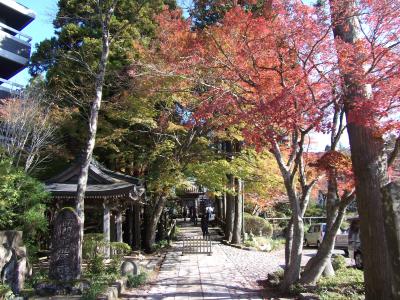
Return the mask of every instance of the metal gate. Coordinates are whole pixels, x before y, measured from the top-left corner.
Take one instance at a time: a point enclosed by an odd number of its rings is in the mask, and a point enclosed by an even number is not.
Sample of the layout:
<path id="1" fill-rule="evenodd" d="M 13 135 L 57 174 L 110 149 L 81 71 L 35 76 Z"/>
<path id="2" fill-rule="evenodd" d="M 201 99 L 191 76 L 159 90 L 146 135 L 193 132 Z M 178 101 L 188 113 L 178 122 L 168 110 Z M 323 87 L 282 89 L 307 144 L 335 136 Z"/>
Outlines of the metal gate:
<path id="1" fill-rule="evenodd" d="M 206 254 L 211 255 L 212 253 L 212 243 L 209 235 L 205 236 L 206 237 L 199 236 L 185 237 L 183 238 L 183 242 L 182 255 L 189 254 Z"/>

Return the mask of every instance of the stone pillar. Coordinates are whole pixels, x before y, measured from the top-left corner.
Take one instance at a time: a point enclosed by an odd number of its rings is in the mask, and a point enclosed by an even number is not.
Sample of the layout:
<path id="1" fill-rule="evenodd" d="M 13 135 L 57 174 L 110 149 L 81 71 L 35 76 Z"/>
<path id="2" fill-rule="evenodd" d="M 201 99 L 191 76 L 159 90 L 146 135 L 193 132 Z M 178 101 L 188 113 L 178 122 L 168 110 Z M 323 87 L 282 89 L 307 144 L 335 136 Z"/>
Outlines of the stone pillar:
<path id="1" fill-rule="evenodd" d="M 117 242 L 123 242 L 123 237 L 122 220 L 122 214 L 120 210 L 118 210 L 116 214 L 115 225 L 116 223 L 116 238 Z"/>
<path id="2" fill-rule="evenodd" d="M 103 226 L 104 240 L 107 245 L 105 251 L 105 257 L 108 258 L 110 257 L 110 245 L 109 247 L 110 241 L 110 217 L 111 217 L 110 213 L 110 209 L 108 203 L 109 202 L 104 202 L 103 205 Z"/>
<path id="3" fill-rule="evenodd" d="M 141 226 L 140 212 L 141 208 L 140 204 L 136 203 L 133 206 L 133 239 L 132 248 L 135 250 L 137 250 L 141 248 L 141 231 L 140 224 Z"/>

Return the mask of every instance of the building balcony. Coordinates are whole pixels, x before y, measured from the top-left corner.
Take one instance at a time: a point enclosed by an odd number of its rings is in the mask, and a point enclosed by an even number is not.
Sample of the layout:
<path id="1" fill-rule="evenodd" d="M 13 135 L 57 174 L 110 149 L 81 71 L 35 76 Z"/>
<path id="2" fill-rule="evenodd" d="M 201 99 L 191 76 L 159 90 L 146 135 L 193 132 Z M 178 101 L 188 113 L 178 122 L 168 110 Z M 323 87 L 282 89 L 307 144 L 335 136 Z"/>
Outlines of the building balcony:
<path id="1" fill-rule="evenodd" d="M 20 95 L 23 90 L 23 86 L 7 80 L 0 78 L 0 99 L 4 99 L 13 97 L 17 97 L 20 96 Z M 0 100 L 0 104 L 1 106 L 1 102 Z"/>
<path id="2" fill-rule="evenodd" d="M 28 63 L 30 57 L 31 47 L 31 43 L 30 45 L 31 38 L 12 28 L 5 24 L 0 22 L 0 66 L 1 64 L 0 73 L 0 78 L 9 79 L 20 71 L 25 68 Z"/>
<path id="3" fill-rule="evenodd" d="M 31 22 L 35 19 L 35 13 L 30 9 L 12 0 L 0 0 L 0 21 L 10 27 L 18 31 L 20 31 Z"/>

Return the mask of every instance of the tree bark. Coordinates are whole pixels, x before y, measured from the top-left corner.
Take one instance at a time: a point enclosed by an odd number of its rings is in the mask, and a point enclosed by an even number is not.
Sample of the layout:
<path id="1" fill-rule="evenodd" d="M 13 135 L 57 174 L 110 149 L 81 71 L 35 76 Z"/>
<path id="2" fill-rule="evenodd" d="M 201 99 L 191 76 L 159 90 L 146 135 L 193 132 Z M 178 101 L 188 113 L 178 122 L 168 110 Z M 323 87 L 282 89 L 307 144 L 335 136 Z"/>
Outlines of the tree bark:
<path id="1" fill-rule="evenodd" d="M 386 159 L 383 155 L 384 145 L 384 140 L 378 133 L 367 127 L 356 123 L 352 119 L 357 118 L 353 109 L 355 102 L 371 96 L 371 88 L 364 83 L 360 83 L 355 74 L 347 72 L 345 66 L 339 66 L 345 85 L 344 101 L 352 159 L 354 173 L 356 178 L 356 187 L 357 203 L 360 220 L 360 233 L 362 245 L 366 294 L 366 299 L 394 299 L 391 294 L 392 280 L 392 269 L 389 262 L 388 247 L 385 235 L 383 215 L 381 188 L 387 179 L 387 170 Z M 346 11 L 341 11 L 333 8 L 342 6 L 339 0 L 330 0 L 334 36 L 349 44 L 354 45 L 361 38 L 361 30 L 357 15 L 357 4 L 355 0 L 346 1 Z M 363 74 L 363 65 L 357 61 L 357 54 L 353 66 L 359 66 L 359 71 Z M 344 63 L 339 60 L 339 64 Z"/>
<path id="2" fill-rule="evenodd" d="M 301 264 L 303 243 L 304 231 L 304 227 L 303 220 L 301 215 L 293 215 L 294 220 L 293 225 L 293 234 L 292 245 L 290 255 L 290 261 L 288 266 L 285 271 L 283 280 L 280 287 L 282 291 L 287 291 L 291 285 L 298 281 L 300 277 L 300 270 Z"/>
<path id="3" fill-rule="evenodd" d="M 222 203 L 222 218 L 225 222 L 226 218 L 226 207 L 227 207 L 226 203 L 227 197 L 226 193 L 223 194 Z"/>
<path id="4" fill-rule="evenodd" d="M 392 182 L 384 187 L 383 190 L 384 215 L 386 236 L 389 246 L 389 253 L 390 261 L 393 269 L 398 271 L 393 273 L 392 289 L 393 299 L 400 299 L 400 273 L 398 270 L 400 270 L 400 201 L 400 184 Z"/>
<path id="5" fill-rule="evenodd" d="M 217 216 L 219 220 L 222 220 L 223 216 L 222 211 L 223 207 L 222 209 L 222 201 L 223 201 L 221 197 L 217 197 L 216 199 L 217 203 Z"/>
<path id="6" fill-rule="evenodd" d="M 97 130 L 98 120 L 98 116 L 102 100 L 104 83 L 110 49 L 110 42 L 109 23 L 114 12 L 114 5 L 107 12 L 104 19 L 102 13 L 99 14 L 101 19 L 102 31 L 102 48 L 98 71 L 95 82 L 95 97 L 91 104 L 89 122 L 89 129 L 86 146 L 83 153 L 83 158 L 81 164 L 81 168 L 78 180 L 77 188 L 76 209 L 77 213 L 81 220 L 80 240 L 79 255 L 80 261 L 82 257 L 82 247 L 84 224 L 84 199 L 87 186 L 88 174 L 94 148 Z M 102 8 L 98 7 L 99 11 Z"/>
<path id="7" fill-rule="evenodd" d="M 122 219 L 123 219 L 121 211 L 118 210 L 116 214 L 115 222 L 116 228 L 116 238 L 117 242 L 123 242 L 123 234 Z"/>
<path id="8" fill-rule="evenodd" d="M 105 257 L 108 258 L 110 257 L 110 241 L 111 237 L 110 226 L 111 215 L 110 210 L 108 203 L 104 202 L 106 203 L 103 203 L 103 227 L 104 241 L 106 245 L 105 252 Z"/>
<path id="9" fill-rule="evenodd" d="M 320 246 L 316 255 L 309 260 L 301 277 L 300 282 L 304 284 L 315 284 L 328 266 L 329 270 L 331 268 L 333 269 L 328 271 L 333 273 L 328 275 L 334 275 L 333 266 L 332 268 L 331 261 L 331 256 L 334 246 L 336 235 L 339 228 L 343 220 L 346 206 L 342 205 L 338 211 L 338 213 L 334 221 L 329 230 L 325 234 L 323 241 Z"/>
<path id="10" fill-rule="evenodd" d="M 233 237 L 233 232 L 235 216 L 235 197 L 231 194 L 228 193 L 226 196 L 226 209 L 225 230 L 225 239 L 229 242 L 231 242 Z M 233 175 L 229 174 L 230 175 L 227 175 L 230 189 L 234 190 L 234 179 Z"/>
<path id="11" fill-rule="evenodd" d="M 285 270 L 288 269 L 288 268 L 290 264 L 290 256 L 292 247 L 293 237 L 293 216 L 289 221 L 288 225 L 287 225 L 285 237 L 286 241 L 285 242 Z"/>
<path id="12" fill-rule="evenodd" d="M 292 234 L 289 226 L 287 241 L 287 247 L 285 251 L 287 255 L 285 259 L 287 264 L 285 270 L 284 277 L 280 286 L 281 290 L 288 291 L 290 286 L 298 281 L 300 277 L 300 271 L 303 245 L 304 233 L 303 215 L 307 205 L 308 204 L 309 194 L 313 185 L 305 186 L 302 190 L 302 197 L 300 198 L 295 187 L 290 169 L 284 162 L 278 144 L 274 142 L 272 152 L 276 159 L 282 176 L 292 212 L 292 216 L 291 220 L 293 229 Z M 299 159 L 296 159 L 297 167 L 294 169 L 301 170 L 301 162 L 302 148 L 299 152 L 294 152 Z M 299 144 L 302 147 L 303 140 L 295 144 Z M 303 203 L 300 203 L 300 199 L 303 199 Z M 292 241 L 290 244 L 290 237 Z"/>
<path id="13" fill-rule="evenodd" d="M 235 201 L 235 212 L 234 225 L 232 239 L 232 243 L 236 244 L 240 244 L 242 239 L 241 240 L 242 226 L 242 217 L 243 219 L 242 210 L 243 199 L 242 190 L 242 183 L 240 179 L 239 178 L 235 178 L 235 188 L 236 192 Z"/>
<path id="14" fill-rule="evenodd" d="M 349 196 L 341 201 L 338 198 L 338 190 L 335 171 L 332 169 L 328 179 L 328 190 L 326 206 L 327 214 L 327 226 L 325 235 L 320 247 L 316 255 L 308 261 L 306 265 L 300 281 L 305 284 L 315 284 L 323 273 L 326 276 L 334 276 L 335 274 L 331 261 L 331 257 L 334 246 L 337 233 L 343 220 L 345 211 L 349 203 L 353 197 Z"/>
<path id="15" fill-rule="evenodd" d="M 166 203 L 167 198 L 163 195 L 161 195 L 156 198 L 156 202 L 154 205 L 153 211 L 149 217 L 145 230 L 145 250 L 149 253 L 154 252 L 154 246 L 155 242 L 157 225 Z"/>

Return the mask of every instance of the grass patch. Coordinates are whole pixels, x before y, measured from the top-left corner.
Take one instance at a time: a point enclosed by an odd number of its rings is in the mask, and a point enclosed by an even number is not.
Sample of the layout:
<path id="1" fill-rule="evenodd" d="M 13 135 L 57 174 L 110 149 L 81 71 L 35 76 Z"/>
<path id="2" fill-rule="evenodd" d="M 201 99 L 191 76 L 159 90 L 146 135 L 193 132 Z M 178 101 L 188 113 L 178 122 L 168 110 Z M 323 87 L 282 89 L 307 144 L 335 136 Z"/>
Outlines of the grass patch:
<path id="1" fill-rule="evenodd" d="M 0 299 L 10 299 L 15 295 L 12 292 L 10 287 L 6 284 L 4 284 L 0 282 Z"/>
<path id="2" fill-rule="evenodd" d="M 281 249 L 284 247 L 285 241 L 284 239 L 276 239 L 265 237 L 251 236 L 248 240 L 244 241 L 244 245 L 248 247 L 256 248 L 257 250 L 269 252 L 275 250 Z"/>
<path id="3" fill-rule="evenodd" d="M 127 282 L 128 289 L 129 288 L 136 288 L 145 284 L 147 281 L 149 277 L 147 272 L 143 272 L 138 275 L 128 275 Z"/>
<path id="4" fill-rule="evenodd" d="M 82 300 L 96 300 L 99 295 L 105 292 L 108 286 L 108 284 L 106 280 L 101 280 L 100 278 L 97 280 L 92 280 L 90 284 L 90 288 L 84 291 L 82 295 Z"/>
<path id="5" fill-rule="evenodd" d="M 340 300 L 354 300 L 365 299 L 364 278 L 363 271 L 353 268 L 341 268 L 336 271 L 336 276 L 330 277 L 322 277 L 319 281 L 317 285 L 316 293 L 320 296 L 321 300 L 333 300 L 331 299 Z"/>
<path id="6" fill-rule="evenodd" d="M 155 251 L 159 251 L 161 250 L 169 247 L 168 241 L 166 240 L 161 240 L 159 241 L 155 244 L 154 249 Z"/>

